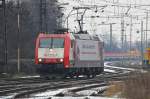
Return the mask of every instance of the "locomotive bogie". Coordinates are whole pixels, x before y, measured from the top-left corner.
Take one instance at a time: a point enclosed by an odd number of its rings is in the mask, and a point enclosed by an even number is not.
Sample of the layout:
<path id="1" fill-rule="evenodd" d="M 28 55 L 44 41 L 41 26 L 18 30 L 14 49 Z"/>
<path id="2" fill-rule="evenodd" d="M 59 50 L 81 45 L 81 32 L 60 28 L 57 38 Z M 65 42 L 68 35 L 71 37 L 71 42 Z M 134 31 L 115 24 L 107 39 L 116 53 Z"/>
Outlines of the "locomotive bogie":
<path id="1" fill-rule="evenodd" d="M 42 65 L 38 70 L 38 73 L 41 75 L 54 75 L 52 74 L 58 75 L 62 77 L 68 77 L 72 78 L 77 77 L 80 75 L 86 75 L 89 79 L 90 75 L 91 77 L 95 77 L 97 75 L 101 74 L 103 71 L 104 67 L 93 67 L 85 68 L 87 67 L 82 68 L 84 67 L 80 68 L 66 68 L 68 69 L 63 68 L 63 65 L 61 64 L 57 65 L 59 64 L 55 65 L 44 65 L 46 64 Z"/>

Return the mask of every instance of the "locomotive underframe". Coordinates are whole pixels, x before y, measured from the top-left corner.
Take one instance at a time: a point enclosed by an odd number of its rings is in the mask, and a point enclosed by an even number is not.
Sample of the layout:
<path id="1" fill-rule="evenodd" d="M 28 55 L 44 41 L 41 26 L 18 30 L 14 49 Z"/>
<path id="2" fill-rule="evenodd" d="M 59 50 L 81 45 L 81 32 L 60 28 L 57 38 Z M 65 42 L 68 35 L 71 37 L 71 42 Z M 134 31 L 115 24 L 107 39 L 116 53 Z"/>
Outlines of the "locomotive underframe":
<path id="1" fill-rule="evenodd" d="M 38 68 L 38 72 L 41 76 L 56 75 L 60 75 L 64 77 L 69 77 L 73 78 L 75 76 L 79 77 L 77 76 L 82 75 L 86 75 L 88 77 L 93 76 L 93 77 L 100 74 L 104 71 L 104 67 L 103 66 L 99 67 L 87 67 L 89 68 L 85 67 L 77 67 L 79 68 L 74 67 L 68 68 L 64 68 L 63 64 L 43 64 Z"/>

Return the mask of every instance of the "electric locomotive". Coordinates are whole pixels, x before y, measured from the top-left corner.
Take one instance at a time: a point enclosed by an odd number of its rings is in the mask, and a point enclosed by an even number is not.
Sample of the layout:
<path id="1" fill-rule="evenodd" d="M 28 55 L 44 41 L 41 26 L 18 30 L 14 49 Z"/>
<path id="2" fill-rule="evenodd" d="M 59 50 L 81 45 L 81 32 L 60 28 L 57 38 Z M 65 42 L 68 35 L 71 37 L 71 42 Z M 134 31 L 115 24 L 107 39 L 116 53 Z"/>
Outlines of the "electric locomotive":
<path id="1" fill-rule="evenodd" d="M 86 75 L 89 77 L 93 77 L 103 72 L 104 70 L 103 51 L 103 43 L 99 38 L 98 36 L 92 36 L 87 33 L 77 33 L 75 34 L 67 32 L 65 32 L 60 34 L 58 33 L 52 34 L 48 34 L 40 33 L 37 38 L 36 42 L 35 55 L 35 62 L 36 64 L 40 64 L 40 68 L 38 70 L 41 75 L 46 75 L 59 74 L 65 76 L 65 77 L 68 76 L 72 77 L 82 75 Z"/>

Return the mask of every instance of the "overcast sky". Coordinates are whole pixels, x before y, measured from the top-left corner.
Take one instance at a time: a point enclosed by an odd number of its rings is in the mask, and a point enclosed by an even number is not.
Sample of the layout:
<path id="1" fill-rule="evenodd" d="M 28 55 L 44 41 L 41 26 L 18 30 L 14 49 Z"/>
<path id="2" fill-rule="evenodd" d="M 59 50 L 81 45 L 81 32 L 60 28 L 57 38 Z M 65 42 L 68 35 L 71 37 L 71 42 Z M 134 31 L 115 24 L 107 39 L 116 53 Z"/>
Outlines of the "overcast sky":
<path id="1" fill-rule="evenodd" d="M 141 37 L 140 33 L 137 33 L 137 31 L 141 32 L 141 21 L 143 21 L 143 29 L 146 30 L 146 11 L 148 14 L 148 18 L 149 16 L 150 16 L 149 11 L 150 13 L 150 0 L 58 0 L 60 5 L 64 7 L 63 9 L 62 9 L 64 13 L 63 20 L 63 26 L 67 27 L 67 22 L 64 22 L 64 21 L 73 8 L 74 7 L 79 7 L 83 6 L 90 7 L 90 10 L 87 10 L 84 16 L 84 30 L 89 30 L 87 31 L 91 34 L 99 34 L 103 36 L 103 35 L 110 34 L 110 25 L 105 25 L 103 24 L 107 24 L 114 23 L 112 27 L 112 31 L 113 35 L 115 35 L 118 40 L 121 41 L 121 20 L 124 20 L 124 36 L 125 34 L 128 42 L 130 39 L 131 23 L 132 23 L 132 41 L 138 40 L 139 42 Z M 76 19 L 77 21 L 77 14 L 76 16 L 77 11 L 75 10 L 70 14 L 69 21 L 69 27 L 71 31 L 75 31 L 79 29 L 78 26 Z M 150 20 L 149 17 L 147 23 L 148 23 L 148 27 L 147 30 L 150 30 Z M 148 38 L 150 38 L 150 31 L 148 31 Z M 91 16 L 98 16 L 100 17 L 91 18 Z M 69 3 L 69 5 L 63 5 L 63 3 Z M 83 13 L 83 10 L 79 10 L 79 12 Z"/>
<path id="2" fill-rule="evenodd" d="M 150 13 L 150 0 L 59 0 L 60 4 L 63 3 L 69 3 L 69 5 L 61 5 L 66 8 L 62 9 L 65 14 L 64 17 L 64 21 L 65 19 L 73 8 L 74 7 L 78 7 L 85 6 L 92 7 L 91 9 L 86 11 L 84 18 L 84 29 L 89 31 L 92 35 L 94 33 L 98 34 L 105 35 L 110 33 L 110 25 L 102 25 L 102 23 L 107 24 L 114 23 L 113 26 L 113 35 L 117 35 L 116 36 L 119 41 L 121 37 L 121 20 L 124 20 L 124 28 L 125 32 L 124 32 L 127 38 L 127 41 L 131 40 L 130 39 L 131 21 L 132 19 L 132 39 L 133 41 L 138 40 L 140 40 L 140 32 L 138 35 L 137 31 L 141 31 L 141 21 L 143 21 L 144 22 L 143 27 L 145 31 L 146 29 L 146 12 Z M 70 16 L 69 19 L 69 28 L 72 30 L 76 30 L 76 26 L 78 29 L 78 25 L 76 20 L 78 16 L 74 15 L 77 11 L 73 11 Z M 91 18 L 91 16 L 100 16 L 97 18 Z M 148 17 L 148 25 L 150 21 L 150 20 Z M 78 11 L 80 12 L 83 12 L 83 10 Z M 150 26 L 149 24 L 148 27 Z"/>

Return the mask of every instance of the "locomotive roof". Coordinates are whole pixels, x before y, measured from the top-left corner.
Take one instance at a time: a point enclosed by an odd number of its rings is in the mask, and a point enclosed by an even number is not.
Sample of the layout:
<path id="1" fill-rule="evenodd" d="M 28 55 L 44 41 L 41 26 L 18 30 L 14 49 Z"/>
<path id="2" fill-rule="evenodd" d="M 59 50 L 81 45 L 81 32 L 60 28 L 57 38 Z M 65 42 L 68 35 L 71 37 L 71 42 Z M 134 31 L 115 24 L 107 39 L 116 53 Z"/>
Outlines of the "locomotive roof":
<path id="1" fill-rule="evenodd" d="M 38 37 L 65 37 L 66 34 L 48 34 L 40 33 Z"/>
<path id="2" fill-rule="evenodd" d="M 94 36 L 89 34 L 74 34 L 75 39 L 88 40 L 93 40 L 100 41 L 99 37 L 98 36 Z"/>
<path id="3" fill-rule="evenodd" d="M 101 41 L 98 36 L 94 35 L 96 36 L 88 34 L 81 34 L 69 33 L 70 34 L 70 38 L 73 40 L 77 39 L 84 40 L 90 40 Z M 62 34 L 48 34 L 40 33 L 38 37 L 64 37 L 68 34 L 67 33 L 65 34 L 66 33 Z"/>

